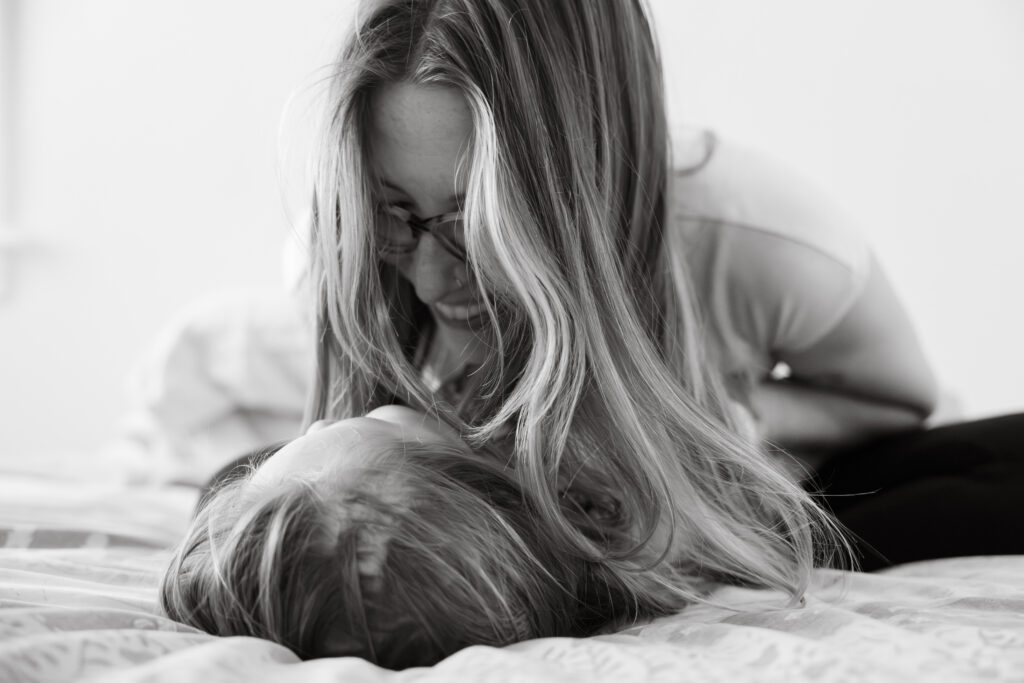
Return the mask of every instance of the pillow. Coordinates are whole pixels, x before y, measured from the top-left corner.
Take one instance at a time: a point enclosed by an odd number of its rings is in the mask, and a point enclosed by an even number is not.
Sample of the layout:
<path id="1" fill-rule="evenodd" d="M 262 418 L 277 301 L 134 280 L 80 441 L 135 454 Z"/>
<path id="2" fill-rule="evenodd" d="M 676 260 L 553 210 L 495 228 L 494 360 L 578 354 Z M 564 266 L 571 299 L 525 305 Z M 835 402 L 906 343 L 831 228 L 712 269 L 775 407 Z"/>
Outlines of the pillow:
<path id="1" fill-rule="evenodd" d="M 124 421 L 121 443 L 110 448 L 125 448 L 127 443 L 147 451 L 148 471 L 138 473 L 140 479 L 201 484 L 226 463 L 243 454 L 298 435 L 313 367 L 312 325 L 294 296 L 278 290 L 250 290 L 218 293 L 193 303 L 168 323 L 131 371 L 128 391 L 131 408 Z"/>

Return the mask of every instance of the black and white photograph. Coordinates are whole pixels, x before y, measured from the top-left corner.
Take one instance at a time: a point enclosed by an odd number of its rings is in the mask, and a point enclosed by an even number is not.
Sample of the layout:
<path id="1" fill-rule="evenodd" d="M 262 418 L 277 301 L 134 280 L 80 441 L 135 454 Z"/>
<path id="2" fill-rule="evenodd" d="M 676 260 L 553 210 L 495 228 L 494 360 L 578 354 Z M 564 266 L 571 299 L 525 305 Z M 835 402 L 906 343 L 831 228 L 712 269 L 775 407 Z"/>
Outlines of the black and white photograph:
<path id="1" fill-rule="evenodd" d="M 780 681 L 793 682 L 1024 681 L 1024 3 L 1013 0 L 177 0 L 0 0 L 0 682 L 354 681 L 363 683 Z"/>

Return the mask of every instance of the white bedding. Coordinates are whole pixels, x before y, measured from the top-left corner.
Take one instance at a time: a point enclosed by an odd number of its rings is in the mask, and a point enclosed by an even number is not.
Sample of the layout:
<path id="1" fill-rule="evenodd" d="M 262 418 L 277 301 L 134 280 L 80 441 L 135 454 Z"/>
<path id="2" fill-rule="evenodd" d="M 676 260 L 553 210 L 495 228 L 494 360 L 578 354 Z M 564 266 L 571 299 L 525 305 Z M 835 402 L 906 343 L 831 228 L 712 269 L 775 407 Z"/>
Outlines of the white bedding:
<path id="1" fill-rule="evenodd" d="M 215 638 L 161 617 L 156 602 L 156 588 L 168 551 L 185 526 L 196 492 L 183 488 L 129 488 L 0 473 L 0 681 L 204 681 L 513 681 L 791 681 L 1024 681 L 1024 557 L 963 558 L 906 565 L 876 574 L 850 574 L 820 570 L 805 609 L 778 609 L 780 598 L 764 591 L 721 587 L 715 596 L 726 605 L 755 607 L 749 612 L 695 605 L 678 614 L 611 635 L 582 639 L 541 639 L 501 649 L 477 647 L 461 651 L 433 668 L 390 672 L 353 658 L 301 662 L 283 647 L 253 638 Z"/>

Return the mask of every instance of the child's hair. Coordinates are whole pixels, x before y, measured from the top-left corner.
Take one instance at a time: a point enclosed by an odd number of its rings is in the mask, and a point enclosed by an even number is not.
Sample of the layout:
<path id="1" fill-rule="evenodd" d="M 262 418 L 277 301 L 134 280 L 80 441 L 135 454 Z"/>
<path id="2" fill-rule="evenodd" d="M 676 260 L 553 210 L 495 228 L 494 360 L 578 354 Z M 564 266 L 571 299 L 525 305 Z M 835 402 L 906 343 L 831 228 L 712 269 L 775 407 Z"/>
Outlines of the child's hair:
<path id="1" fill-rule="evenodd" d="M 267 488 L 242 477 L 219 487 L 198 511 L 162 582 L 161 603 L 169 617 L 214 634 L 258 636 L 283 644 L 303 658 L 355 655 L 389 668 L 429 665 L 470 644 L 503 645 L 533 637 L 586 635 L 611 620 L 665 612 L 661 606 L 631 603 L 622 588 L 605 582 L 600 565 L 558 550 L 555 539 L 538 520 L 535 505 L 508 470 L 486 457 L 437 445 L 406 444 L 391 451 L 381 464 L 354 471 L 342 486 L 333 481 L 327 490 L 315 479 L 298 477 Z M 566 511 L 597 539 L 610 539 L 615 527 L 589 523 L 596 516 L 575 498 Z"/>

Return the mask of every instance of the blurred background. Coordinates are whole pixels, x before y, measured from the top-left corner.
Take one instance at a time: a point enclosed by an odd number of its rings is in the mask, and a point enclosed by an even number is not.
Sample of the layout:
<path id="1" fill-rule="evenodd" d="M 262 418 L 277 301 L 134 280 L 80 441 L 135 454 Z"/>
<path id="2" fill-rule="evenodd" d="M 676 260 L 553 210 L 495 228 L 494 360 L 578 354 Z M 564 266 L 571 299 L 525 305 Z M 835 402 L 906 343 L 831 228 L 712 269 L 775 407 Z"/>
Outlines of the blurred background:
<path id="1" fill-rule="evenodd" d="M 304 208 L 306 157 L 311 146 L 318 88 L 353 8 L 347 0 L 182 0 L 140 3 L 133 0 L 0 0 L 0 459 L 88 455 L 114 436 L 129 405 L 124 386 L 130 369 L 167 321 L 189 303 L 222 291 L 281 287 L 282 247 Z M 1024 409 L 1024 267 L 1024 3 L 1011 0 L 875 0 L 823 3 L 812 0 L 651 0 L 665 58 L 672 120 L 705 127 L 774 155 L 809 177 L 857 218 L 911 312 L 943 385 L 969 418 Z"/>

